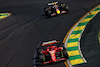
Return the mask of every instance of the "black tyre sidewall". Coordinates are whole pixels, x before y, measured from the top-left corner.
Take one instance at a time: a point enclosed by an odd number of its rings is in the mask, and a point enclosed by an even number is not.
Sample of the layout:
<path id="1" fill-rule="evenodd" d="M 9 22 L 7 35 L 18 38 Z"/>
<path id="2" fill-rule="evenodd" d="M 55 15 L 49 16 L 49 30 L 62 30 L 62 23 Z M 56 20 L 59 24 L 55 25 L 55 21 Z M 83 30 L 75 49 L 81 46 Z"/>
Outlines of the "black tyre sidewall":
<path id="1" fill-rule="evenodd" d="M 62 50 L 64 58 L 67 58 L 68 60 L 68 55 L 66 50 L 63 46 L 63 50 Z"/>
<path id="2" fill-rule="evenodd" d="M 69 9 L 66 7 L 68 6 L 64 7 L 64 10 L 68 12 L 69 12 Z"/>
<path id="3" fill-rule="evenodd" d="M 51 10 L 48 10 L 48 17 L 51 17 Z"/>
<path id="4" fill-rule="evenodd" d="M 42 59 L 46 57 L 41 53 L 39 53 L 38 55 L 39 61 L 42 63 L 46 61 Z"/>

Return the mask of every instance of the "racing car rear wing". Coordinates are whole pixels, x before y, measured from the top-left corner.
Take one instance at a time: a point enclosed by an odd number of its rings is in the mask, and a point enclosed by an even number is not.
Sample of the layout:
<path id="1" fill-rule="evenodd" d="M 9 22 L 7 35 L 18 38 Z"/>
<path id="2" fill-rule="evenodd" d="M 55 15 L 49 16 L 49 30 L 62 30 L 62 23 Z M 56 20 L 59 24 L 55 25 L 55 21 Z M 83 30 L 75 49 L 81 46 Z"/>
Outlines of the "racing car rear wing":
<path id="1" fill-rule="evenodd" d="M 58 2 L 57 0 L 57 2 L 49 3 L 48 4 L 49 6 L 54 4 L 55 3 L 57 4 Z"/>
<path id="2" fill-rule="evenodd" d="M 42 46 L 44 46 L 51 45 L 57 43 L 59 43 L 59 41 L 53 40 L 54 41 L 43 42 L 44 43 L 40 45 Z"/>

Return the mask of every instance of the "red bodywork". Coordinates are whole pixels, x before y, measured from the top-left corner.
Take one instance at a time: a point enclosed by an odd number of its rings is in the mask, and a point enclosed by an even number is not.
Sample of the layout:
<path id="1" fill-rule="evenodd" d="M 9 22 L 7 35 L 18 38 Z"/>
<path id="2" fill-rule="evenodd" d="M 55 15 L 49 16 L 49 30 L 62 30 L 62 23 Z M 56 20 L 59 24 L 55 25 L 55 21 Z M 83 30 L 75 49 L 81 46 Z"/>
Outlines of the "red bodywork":
<path id="1" fill-rule="evenodd" d="M 47 49 L 40 52 L 44 54 L 44 55 L 48 54 L 48 51 L 50 53 L 51 57 L 51 59 L 53 60 L 44 62 L 41 64 L 45 64 L 58 61 L 65 60 L 66 60 L 66 58 L 62 58 L 58 59 L 56 58 L 56 54 L 54 53 L 59 52 L 64 49 L 62 48 L 64 47 L 58 47 L 57 49 L 57 46 L 50 46 L 48 47 L 47 48 Z"/>

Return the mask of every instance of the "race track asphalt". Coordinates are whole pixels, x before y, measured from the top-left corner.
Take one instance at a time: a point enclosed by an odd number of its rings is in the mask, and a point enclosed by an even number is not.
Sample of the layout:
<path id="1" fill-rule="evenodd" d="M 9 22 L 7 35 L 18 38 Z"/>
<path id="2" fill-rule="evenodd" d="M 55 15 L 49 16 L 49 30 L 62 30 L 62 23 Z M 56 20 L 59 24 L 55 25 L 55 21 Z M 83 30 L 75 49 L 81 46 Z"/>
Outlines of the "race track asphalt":
<path id="1" fill-rule="evenodd" d="M 4 19 L 0 20 L 0 67 L 33 67 L 33 62 L 32 58 L 34 57 L 34 54 L 38 45 L 39 45 L 43 42 L 41 41 L 46 41 L 54 39 L 58 40 L 61 42 L 63 41 L 64 37 L 68 31 L 79 19 L 80 18 L 90 10 L 96 6 L 100 3 L 100 0 L 61 0 L 63 1 L 58 0 L 61 2 L 68 4 L 70 11 L 68 14 L 63 15 L 55 17 L 50 18 L 46 18 L 44 15 L 44 10 L 43 12 L 44 7 L 46 7 L 48 2 L 53 1 L 55 0 L 8 0 L 1 0 L 0 5 L 0 12 L 11 12 L 12 14 L 11 16 Z M 58 63 L 60 64 L 51 65 L 47 67 L 56 67 L 54 66 L 61 67 L 65 67 L 64 63 Z M 44 67 L 46 67 L 45 65 Z"/>

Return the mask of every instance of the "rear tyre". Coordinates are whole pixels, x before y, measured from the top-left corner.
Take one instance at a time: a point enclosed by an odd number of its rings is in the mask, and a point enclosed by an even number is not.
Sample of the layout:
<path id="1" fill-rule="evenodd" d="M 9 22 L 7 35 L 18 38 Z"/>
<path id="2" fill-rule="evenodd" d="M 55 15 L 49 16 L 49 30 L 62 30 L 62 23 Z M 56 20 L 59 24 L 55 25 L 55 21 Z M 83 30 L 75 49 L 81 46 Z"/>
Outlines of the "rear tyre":
<path id="1" fill-rule="evenodd" d="M 67 5 L 65 8 L 64 6 L 64 9 L 68 14 L 69 10 Z"/>
<path id="2" fill-rule="evenodd" d="M 45 15 L 48 17 L 51 17 L 51 12 L 52 14 L 51 8 L 50 10 L 48 6 L 47 8 L 44 8 Z"/>
<path id="3" fill-rule="evenodd" d="M 61 52 L 62 57 L 63 57 L 67 59 L 68 59 L 68 55 L 66 49 L 64 47 L 63 50 Z"/>
<path id="4" fill-rule="evenodd" d="M 63 3 L 61 5 L 60 3 L 60 8 L 63 12 L 64 9 L 68 14 L 69 10 L 69 9 L 67 5 Z"/>
<path id="5" fill-rule="evenodd" d="M 48 10 L 47 15 L 49 19 L 51 16 L 51 10 Z"/>
<path id="6" fill-rule="evenodd" d="M 45 62 L 45 58 L 44 54 L 39 53 L 38 56 L 40 63 L 41 63 Z"/>
<path id="7" fill-rule="evenodd" d="M 45 15 L 46 15 L 47 17 L 48 13 L 49 8 L 44 8 Z"/>

